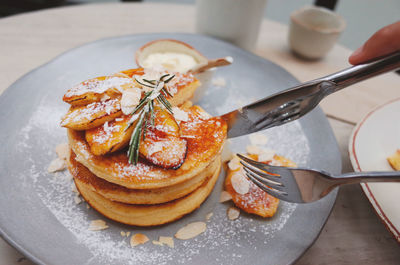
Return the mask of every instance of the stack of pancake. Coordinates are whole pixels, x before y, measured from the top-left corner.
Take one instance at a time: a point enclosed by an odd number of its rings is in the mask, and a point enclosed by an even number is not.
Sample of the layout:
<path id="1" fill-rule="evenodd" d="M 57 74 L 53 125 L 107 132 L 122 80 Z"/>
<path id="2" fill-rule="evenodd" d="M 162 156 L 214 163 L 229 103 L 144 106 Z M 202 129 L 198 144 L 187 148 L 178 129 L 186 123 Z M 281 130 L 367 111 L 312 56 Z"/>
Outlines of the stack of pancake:
<path id="1" fill-rule="evenodd" d="M 148 125 L 146 137 L 140 144 L 139 152 L 140 156 L 137 165 L 128 162 L 127 151 L 131 130 L 126 127 L 126 123 L 130 117 L 121 113 L 119 104 L 122 90 L 138 85 L 133 78 L 144 69 L 135 69 L 121 72 L 116 75 L 88 80 L 69 90 L 63 99 L 72 106 L 63 119 L 62 126 L 68 127 L 68 139 L 71 151 L 68 167 L 82 196 L 96 210 L 109 218 L 122 223 L 141 226 L 152 226 L 174 221 L 198 208 L 211 192 L 217 180 L 221 167 L 220 155 L 226 136 L 227 125 L 221 118 L 208 116 L 199 106 L 188 106 L 178 109 L 182 118 L 171 119 L 170 114 L 160 108 L 156 112 L 155 124 Z M 171 97 L 169 101 L 176 105 L 183 104 L 200 84 L 192 75 L 181 75 L 170 87 Z"/>

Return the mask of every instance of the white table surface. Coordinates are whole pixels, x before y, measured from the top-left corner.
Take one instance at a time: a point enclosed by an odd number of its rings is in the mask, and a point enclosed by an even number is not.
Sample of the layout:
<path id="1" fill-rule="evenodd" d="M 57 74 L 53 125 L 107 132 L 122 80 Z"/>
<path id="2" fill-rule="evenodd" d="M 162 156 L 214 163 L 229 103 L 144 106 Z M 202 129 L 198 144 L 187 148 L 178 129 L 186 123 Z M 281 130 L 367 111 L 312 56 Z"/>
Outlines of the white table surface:
<path id="1" fill-rule="evenodd" d="M 187 5 L 157 4 L 126 4 L 118 3 L 74 6 L 35 12 L 0 19 L 0 93 L 27 72 L 47 62 L 66 50 L 101 38 L 147 32 L 194 32 L 195 6 Z M 375 264 L 400 264 L 399 246 L 388 231 L 384 227 L 358 185 L 341 187 L 331 216 L 316 242 L 296 264 L 351 264 L 360 263 L 364 265 Z M 373 107 L 400 96 L 399 87 L 399 77 L 394 74 L 386 74 L 377 78 L 364 82 L 330 97 L 322 102 L 322 106 L 328 117 L 340 147 L 344 172 L 352 171 L 347 150 L 348 141 L 355 123 Z M 301 81 L 305 81 L 328 74 L 348 66 L 347 59 L 351 51 L 337 44 L 327 57 L 319 61 L 304 61 L 293 56 L 289 51 L 287 45 L 287 26 L 264 19 L 255 53 L 275 62 L 285 68 Z M 33 264 L 0 238 L 0 265 L 25 264 Z"/>

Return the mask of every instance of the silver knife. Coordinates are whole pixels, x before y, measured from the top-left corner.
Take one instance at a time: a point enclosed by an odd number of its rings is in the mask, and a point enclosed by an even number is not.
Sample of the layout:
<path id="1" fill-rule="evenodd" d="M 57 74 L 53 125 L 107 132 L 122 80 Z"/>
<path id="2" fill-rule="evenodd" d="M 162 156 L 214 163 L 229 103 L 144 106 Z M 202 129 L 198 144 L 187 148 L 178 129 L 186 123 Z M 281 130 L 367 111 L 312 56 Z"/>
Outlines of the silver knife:
<path id="1" fill-rule="evenodd" d="M 232 138 L 253 133 L 262 130 L 287 123 L 298 119 L 306 114 L 316 107 L 322 99 L 331 94 L 351 85 L 367 79 L 387 72 L 394 71 L 400 68 L 400 51 L 391 54 L 372 61 L 367 63 L 351 67 L 330 75 L 307 82 L 288 89 L 250 104 L 228 113 L 222 115 L 222 118 L 227 121 L 228 127 L 228 138 Z M 384 87 L 381 92 L 384 93 Z"/>

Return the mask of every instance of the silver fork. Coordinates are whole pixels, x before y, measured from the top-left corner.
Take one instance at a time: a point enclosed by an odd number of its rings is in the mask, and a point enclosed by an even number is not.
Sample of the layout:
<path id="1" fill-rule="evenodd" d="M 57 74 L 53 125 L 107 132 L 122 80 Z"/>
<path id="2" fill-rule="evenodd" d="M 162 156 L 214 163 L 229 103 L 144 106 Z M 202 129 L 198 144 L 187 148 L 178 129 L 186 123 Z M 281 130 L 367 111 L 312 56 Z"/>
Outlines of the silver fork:
<path id="1" fill-rule="evenodd" d="M 247 176 L 251 181 L 264 191 L 277 198 L 285 201 L 297 203 L 307 203 L 316 201 L 326 196 L 337 186 L 347 184 L 354 184 L 364 182 L 389 182 L 400 181 L 400 171 L 388 172 L 374 172 L 348 173 L 338 176 L 334 176 L 326 172 L 313 169 L 272 166 L 250 159 L 242 155 L 236 154 L 240 159 Z"/>
<path id="2" fill-rule="evenodd" d="M 311 81 L 304 83 L 248 105 L 223 115 L 222 118 L 226 120 L 228 125 L 228 138 L 245 135 L 289 122 L 298 119 L 316 107 L 322 99 L 331 94 L 351 85 L 375 76 L 400 68 L 400 51 L 396 52 L 371 62 L 355 66 L 327 76 Z M 381 92 L 384 93 L 384 88 Z"/>

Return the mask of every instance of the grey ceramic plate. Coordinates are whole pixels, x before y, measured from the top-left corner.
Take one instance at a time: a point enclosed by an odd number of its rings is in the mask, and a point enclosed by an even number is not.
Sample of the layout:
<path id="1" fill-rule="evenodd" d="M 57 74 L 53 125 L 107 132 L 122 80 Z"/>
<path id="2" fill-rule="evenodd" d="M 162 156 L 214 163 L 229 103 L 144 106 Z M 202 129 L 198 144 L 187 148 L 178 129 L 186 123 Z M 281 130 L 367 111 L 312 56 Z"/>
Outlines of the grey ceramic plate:
<path id="1" fill-rule="evenodd" d="M 54 175 L 48 174 L 46 168 L 55 156 L 54 147 L 58 144 L 66 141 L 65 130 L 59 127 L 60 117 L 69 107 L 61 101 L 62 94 L 74 84 L 89 78 L 135 67 L 133 54 L 143 43 L 160 38 L 174 38 L 190 43 L 208 57 L 213 58 L 231 55 L 235 59 L 234 64 L 200 76 L 204 86 L 196 96 L 197 103 L 214 115 L 219 115 L 259 98 L 269 95 L 297 83 L 294 77 L 277 65 L 224 42 L 202 36 L 186 34 L 144 34 L 101 40 L 66 52 L 49 63 L 25 75 L 4 92 L 0 98 L 0 144 L 3 151 L 0 155 L 0 232 L 3 237 L 33 261 L 42 264 L 179 264 L 290 264 L 299 258 L 316 239 L 328 217 L 336 198 L 336 190 L 321 201 L 305 205 L 289 204 L 281 201 L 276 216 L 270 219 L 262 219 L 242 213 L 236 221 L 226 219 L 226 210 L 231 204 L 218 203 L 224 175 L 222 171 L 219 181 L 211 195 L 198 210 L 174 223 L 158 227 L 144 229 L 122 225 L 108 220 L 92 209 L 88 209 L 85 202 L 76 205 L 71 187 L 72 182 L 67 172 Z M 334 173 L 341 172 L 341 162 L 337 144 L 327 121 L 320 109 L 316 109 L 299 121 L 265 131 L 269 138 L 268 147 L 302 165 L 318 168 Z M 180 227 L 191 222 L 201 220 L 210 212 L 214 212 L 205 233 L 191 240 L 183 241 L 175 240 L 175 248 L 157 246 L 150 243 L 134 248 L 129 248 L 129 239 L 120 235 L 120 231 L 143 232 L 153 241 L 160 236 L 172 236 Z M 88 231 L 90 220 L 105 219 L 111 228 L 98 232 Z M 231 140 L 230 148 L 234 152 L 243 152 L 249 142 L 247 136 Z M 222 76 L 227 82 L 226 87 L 215 87 L 210 80 Z"/>

